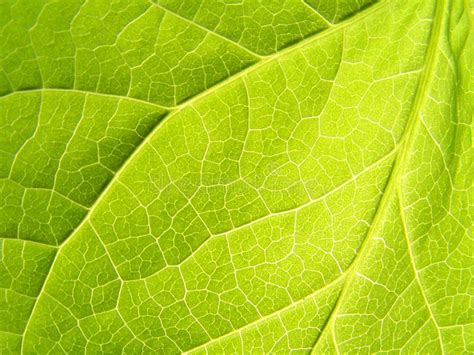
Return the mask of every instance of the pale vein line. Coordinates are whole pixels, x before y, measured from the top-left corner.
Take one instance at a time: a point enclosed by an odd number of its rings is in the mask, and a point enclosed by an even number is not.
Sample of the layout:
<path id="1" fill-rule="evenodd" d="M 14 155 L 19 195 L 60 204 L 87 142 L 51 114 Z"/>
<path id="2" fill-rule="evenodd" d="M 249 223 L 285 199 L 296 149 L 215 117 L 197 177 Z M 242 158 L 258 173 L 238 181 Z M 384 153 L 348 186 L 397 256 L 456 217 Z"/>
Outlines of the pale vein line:
<path id="1" fill-rule="evenodd" d="M 403 229 L 403 232 L 407 246 L 410 262 L 410 264 L 413 270 L 415 280 L 420 290 L 421 294 L 430 316 L 434 324 L 437 331 L 438 336 L 441 350 L 444 354 L 444 347 L 439 325 L 432 311 L 431 306 L 429 302 L 425 292 L 421 281 L 419 275 L 419 271 L 416 266 L 416 264 L 411 245 L 409 238 L 409 233 L 408 228 L 406 222 L 405 214 L 403 206 L 402 198 L 402 194 L 400 190 L 400 186 L 397 186 L 396 190 L 399 210 Z"/>
<path id="2" fill-rule="evenodd" d="M 57 194 L 57 195 L 62 197 L 66 200 L 70 202 L 78 207 L 85 210 L 89 210 L 90 208 L 83 204 L 79 202 L 73 200 L 69 197 L 61 192 L 53 189 L 52 188 L 38 187 L 32 187 L 26 186 L 19 182 L 8 178 L 0 178 L 0 181 L 7 181 L 11 183 L 20 187 L 26 191 L 29 190 L 45 191 L 50 193 L 53 194 Z"/>
<path id="3" fill-rule="evenodd" d="M 185 107 L 190 105 L 202 97 L 208 96 L 223 86 L 226 86 L 235 81 L 245 76 L 249 73 L 255 71 L 262 66 L 290 53 L 300 50 L 301 48 L 328 36 L 364 19 L 387 5 L 387 3 L 382 2 L 376 4 L 365 10 L 340 23 L 333 27 L 305 38 L 293 45 L 287 47 L 263 59 L 232 76 L 225 79 L 217 83 L 204 91 L 189 97 L 177 106 L 167 106 L 158 104 L 145 100 L 119 95 L 72 89 L 56 88 L 40 88 L 14 91 L 0 97 L 0 99 L 10 96 L 16 93 L 38 92 L 45 91 L 74 92 L 81 93 L 88 93 L 95 95 L 133 101 L 154 106 L 168 111 L 174 114 L 178 113 Z"/>
<path id="4" fill-rule="evenodd" d="M 276 311 L 243 326 L 223 335 L 213 339 L 205 343 L 195 347 L 186 351 L 185 354 L 192 351 L 196 351 L 210 344 L 218 341 L 221 339 L 226 338 L 235 334 L 240 333 L 250 328 L 266 321 L 272 318 L 280 315 L 289 309 L 297 307 L 305 302 L 330 289 L 346 277 L 348 269 L 345 272 L 341 274 L 336 278 L 321 288 L 316 290 L 310 294 L 297 301 L 290 304 Z"/>
<path id="5" fill-rule="evenodd" d="M 336 25 L 333 23 L 324 16 L 315 8 L 309 4 L 308 4 L 306 0 L 301 0 L 302 5 L 303 4 L 324 21 L 327 26 L 332 27 Z"/>
<path id="6" fill-rule="evenodd" d="M 256 57 L 261 58 L 265 57 L 253 51 L 237 42 L 233 41 L 233 40 L 222 35 L 206 27 L 205 27 L 194 21 L 190 20 L 183 16 L 161 5 L 156 2 L 151 2 L 152 5 L 161 10 L 172 15 L 173 16 L 180 19 L 188 24 L 189 24 L 198 28 L 206 33 L 213 35 L 219 38 L 224 40 L 225 42 L 230 43 L 235 46 L 245 51 L 249 54 Z"/>
<path id="7" fill-rule="evenodd" d="M 248 73 L 256 70 L 263 65 L 287 54 L 298 50 L 305 46 L 332 34 L 364 19 L 389 4 L 385 2 L 380 2 L 336 25 L 330 28 L 303 39 L 295 44 L 289 46 L 271 55 L 266 57 L 236 74 L 217 83 L 204 91 L 189 97 L 177 106 L 170 106 L 162 105 L 145 100 L 121 95 L 102 93 L 97 92 L 63 88 L 41 88 L 21 90 L 11 92 L 5 95 L 0 96 L 0 99 L 10 96 L 16 93 L 21 93 L 47 91 L 73 92 L 82 93 L 89 93 L 95 95 L 106 97 L 112 97 L 125 100 L 135 101 L 144 104 L 152 105 L 165 110 L 179 112 L 185 106 L 191 105 L 195 101 L 202 97 L 210 95 L 221 87 L 226 85 L 244 76 Z"/>
<path id="8" fill-rule="evenodd" d="M 321 201 L 330 196 L 336 193 L 348 185 L 356 181 L 361 176 L 368 173 L 377 167 L 391 158 L 398 150 L 399 146 L 396 146 L 395 148 L 372 164 L 346 181 L 320 196 L 294 208 L 282 211 L 271 213 L 250 221 L 239 226 L 217 234 L 212 234 L 197 248 L 188 256 L 177 264 L 171 266 L 179 266 L 185 263 L 186 261 L 194 256 L 207 245 L 210 240 L 225 236 L 271 218 L 282 216 L 297 212 L 316 203 Z M 157 273 L 155 273 L 146 277 L 150 277 Z"/>
<path id="9" fill-rule="evenodd" d="M 447 329 L 464 328 L 466 326 L 474 325 L 474 322 L 467 322 L 465 323 L 459 324 L 455 324 L 443 326 L 439 326 L 440 329 Z"/>
<path id="10" fill-rule="evenodd" d="M 407 339 L 405 343 L 400 350 L 402 350 L 419 334 L 423 329 L 429 321 L 429 319 L 427 319 L 422 325 L 418 327 L 414 333 Z M 401 352 L 403 351 L 399 351 Z"/>
<path id="11" fill-rule="evenodd" d="M 1 290 L 6 290 L 12 293 L 26 298 L 35 300 L 36 298 L 36 296 L 32 296 L 18 291 L 10 287 L 8 288 L 4 287 L 0 287 Z M 17 299 L 16 297 L 13 298 Z M 11 277 L 14 278 L 16 277 Z"/>
<path id="12" fill-rule="evenodd" d="M 77 71 L 78 57 L 78 49 L 74 36 L 71 36 L 72 41 L 74 48 L 74 69 L 72 88 L 75 89 L 76 85 L 77 75 L 78 69 Z M 71 31 L 73 26 L 75 22 L 82 12 L 83 8 L 85 7 L 88 2 L 88 0 L 84 0 L 84 1 L 80 6 L 75 15 L 71 20 L 69 26 L 69 31 Z M 41 86 L 44 86 L 44 82 L 43 85 Z"/>
<path id="13" fill-rule="evenodd" d="M 255 64 L 250 66 L 234 75 L 223 80 L 217 83 L 208 89 L 188 98 L 177 106 L 177 110 L 173 112 L 173 115 L 180 112 L 184 108 L 190 105 L 201 98 L 212 95 L 216 91 L 244 77 L 269 63 L 276 61 L 285 56 L 291 53 L 299 51 L 303 48 L 313 43 L 340 31 L 351 25 L 360 21 L 387 6 L 387 3 L 378 3 L 350 18 L 329 29 L 317 33 L 279 51 L 270 56 L 264 58 Z"/>
<path id="14" fill-rule="evenodd" d="M 23 335 L 20 333 L 16 333 L 4 330 L 0 330 L 0 333 L 3 333 L 16 336 L 20 337 Z"/>
<path id="15" fill-rule="evenodd" d="M 109 252 L 104 243 L 100 237 L 100 235 L 96 229 L 91 221 L 87 224 L 91 228 L 94 235 L 97 239 L 99 243 L 104 250 L 105 254 L 107 257 L 115 273 L 116 278 L 108 282 L 109 284 L 118 280 L 120 283 L 120 287 L 118 293 L 118 298 L 115 307 L 104 312 L 111 312 L 109 311 L 115 312 L 120 319 L 126 329 L 132 334 L 133 338 L 139 342 L 152 351 L 153 351 L 135 332 L 128 324 L 125 320 L 118 306 L 119 300 L 121 296 L 124 285 L 126 281 L 122 279 L 120 274 L 113 262 L 113 260 Z M 97 312 L 91 315 L 97 315 Z"/>
<path id="16" fill-rule="evenodd" d="M 59 255 L 62 248 L 60 247 L 59 247 L 55 255 L 52 263 L 49 269 L 49 271 L 38 293 L 38 295 L 34 304 L 31 312 L 26 324 L 23 332 L 21 335 L 20 350 L 20 354 L 23 354 L 24 339 L 31 321 L 33 319 L 33 315 L 39 303 L 39 301 L 42 295 L 45 294 L 45 287 L 47 283 L 48 280 L 52 274 L 53 267 L 54 267 L 58 259 L 58 255 Z"/>
<path id="17" fill-rule="evenodd" d="M 435 15 L 432 26 L 432 32 L 429 41 L 419 85 L 416 92 L 412 111 L 407 124 L 401 141 L 405 141 L 403 147 L 397 158 L 391 175 L 389 181 L 385 190 L 368 234 L 361 246 L 359 254 L 357 255 L 354 270 L 356 270 L 368 243 L 372 237 L 373 232 L 381 221 L 380 219 L 388 203 L 392 190 L 397 183 L 401 173 L 402 167 L 412 143 L 412 137 L 420 120 L 421 113 L 421 109 L 426 99 L 425 93 L 431 82 L 433 73 L 432 68 L 434 64 L 436 51 L 440 37 L 441 28 L 445 4 L 444 0 L 437 3 Z M 340 304 L 345 298 L 348 288 L 354 278 L 348 275 L 340 297 L 336 306 L 332 313 L 328 323 L 332 322 L 332 327 L 335 327 L 335 322 Z M 321 332 L 313 347 L 313 354 L 319 341 L 322 337 L 323 332 Z"/>
<path id="18" fill-rule="evenodd" d="M 139 153 L 143 147 L 150 143 L 151 139 L 164 123 L 168 121 L 171 117 L 180 112 L 185 107 L 190 105 L 201 98 L 210 95 L 223 86 L 227 86 L 231 83 L 256 70 L 267 63 L 277 59 L 287 54 L 298 50 L 307 45 L 332 34 L 342 29 L 367 17 L 382 8 L 385 3 L 379 3 L 341 23 L 337 26 L 325 31 L 318 33 L 280 51 L 271 57 L 267 57 L 256 64 L 229 78 L 217 84 L 206 91 L 192 97 L 181 104 L 179 109 L 175 110 L 171 115 L 168 115 L 168 119 L 163 118 L 147 136 L 123 164 L 106 187 L 100 194 L 97 199 L 91 207 L 90 211 L 94 210 L 114 184 L 118 177 L 127 167 Z M 83 220 L 59 246 L 49 272 L 38 294 L 38 296 L 26 325 L 22 338 L 21 345 L 21 352 L 23 347 L 24 337 L 38 303 L 56 262 L 64 246 L 90 218 L 91 211 Z M 122 96 L 117 96 L 106 94 L 98 94 L 107 96 L 118 97 L 124 99 L 129 99 Z M 140 102 L 158 106 L 149 102 L 138 100 Z M 40 91 L 46 89 L 35 89 L 35 91 Z M 137 99 L 132 99 L 132 101 L 137 101 Z"/>
<path id="19" fill-rule="evenodd" d="M 84 94 L 83 101 L 81 109 L 81 115 L 77 122 L 68 139 L 64 147 L 64 149 L 59 159 L 53 180 L 53 186 L 51 190 L 57 191 L 57 180 L 58 176 L 62 169 L 62 165 L 65 157 L 67 157 L 69 152 L 70 146 L 76 136 L 77 132 L 82 126 L 82 122 L 85 117 L 86 110 L 88 98 L 88 94 Z M 117 104 L 116 109 L 112 117 L 113 118 L 116 114 L 120 106 Z"/>
<path id="20" fill-rule="evenodd" d="M 14 155 L 14 157 L 10 167 L 9 168 L 8 179 L 11 179 L 11 175 L 15 169 L 15 164 L 17 156 L 21 153 L 22 150 L 26 147 L 28 143 L 34 139 L 37 133 L 40 126 L 41 118 L 42 115 L 44 95 L 40 91 L 39 106 L 36 122 L 36 124 L 32 133 L 31 136 L 26 139 L 16 151 Z M 1 96 L 0 99 L 2 98 Z"/>
<path id="21" fill-rule="evenodd" d="M 49 248 L 57 249 L 58 247 L 54 245 L 49 244 L 32 240 L 16 238 L 2 237 L 0 237 L 0 243 L 3 241 L 11 241 L 21 243 L 27 243 L 42 247 Z"/>
<path id="22" fill-rule="evenodd" d="M 237 75 L 230 78 L 224 82 L 220 83 L 201 95 L 198 95 L 183 103 L 180 109 L 170 112 L 167 118 L 163 118 L 147 136 L 123 164 L 116 173 L 107 186 L 101 193 L 90 209 L 90 211 L 94 210 L 114 184 L 114 183 L 135 157 L 141 152 L 142 148 L 148 144 L 151 145 L 151 140 L 155 134 L 161 127 L 166 122 L 179 113 L 186 107 L 192 105 L 193 102 L 216 91 L 220 87 L 229 84 L 243 76 L 249 72 L 256 70 L 261 66 L 274 59 L 284 55 L 286 53 L 294 51 L 307 44 L 310 41 L 302 41 L 292 47 L 289 47 L 271 58 L 264 60 L 253 66 L 248 68 Z M 331 30 L 326 31 L 319 36 L 309 38 L 312 42 L 324 36 L 322 35 L 329 35 L 339 29 L 344 28 L 357 20 L 364 18 L 381 7 L 380 5 L 378 6 L 374 6 L 359 15 L 354 17 Z M 83 221 L 71 234 L 70 237 L 90 218 L 90 212 Z M 68 238 L 63 241 L 63 244 L 69 239 Z"/>
<path id="23" fill-rule="evenodd" d="M 132 97 L 115 94 L 103 93 L 91 91 L 74 89 L 66 88 L 36 88 L 34 89 L 29 89 L 13 91 L 0 97 L 0 100 L 14 95 L 21 94 L 25 94 L 39 92 L 39 93 L 48 92 L 74 93 L 85 95 L 87 94 L 96 96 L 112 98 L 118 100 L 123 100 L 135 102 L 146 105 L 156 107 L 162 110 L 170 111 L 176 108 L 175 106 L 167 106 L 158 104 L 153 102 Z"/>
<path id="24" fill-rule="evenodd" d="M 388 196 L 394 182 L 394 177 L 396 174 L 398 158 L 390 174 L 388 182 L 382 194 L 382 198 L 377 207 L 370 227 L 366 234 L 364 239 L 361 244 L 358 252 L 353 262 L 347 271 L 349 272 L 343 286 L 340 297 L 338 299 L 337 303 L 324 327 L 313 345 L 313 354 L 317 346 L 325 331 L 330 328 L 333 338 L 335 338 L 335 321 L 338 314 L 339 308 L 347 293 L 350 285 L 355 278 L 356 271 L 364 255 L 367 250 L 367 246 L 372 239 L 374 234 L 374 231 L 378 225 L 388 203 Z M 339 350 L 335 341 L 334 346 L 339 354 Z"/>

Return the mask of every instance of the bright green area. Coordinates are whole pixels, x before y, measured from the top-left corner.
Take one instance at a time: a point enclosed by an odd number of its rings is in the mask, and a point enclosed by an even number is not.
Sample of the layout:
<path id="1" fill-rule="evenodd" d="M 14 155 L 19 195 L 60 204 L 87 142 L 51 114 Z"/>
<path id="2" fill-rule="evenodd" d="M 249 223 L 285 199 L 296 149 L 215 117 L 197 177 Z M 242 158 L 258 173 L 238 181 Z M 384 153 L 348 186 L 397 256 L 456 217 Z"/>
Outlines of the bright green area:
<path id="1" fill-rule="evenodd" d="M 0 249 L 0 354 L 194 353 L 474 353 L 474 215 L 473 85 L 474 54 L 468 1 L 340 0 L 277 1 L 71 0 L 9 0 L 0 3 Z"/>

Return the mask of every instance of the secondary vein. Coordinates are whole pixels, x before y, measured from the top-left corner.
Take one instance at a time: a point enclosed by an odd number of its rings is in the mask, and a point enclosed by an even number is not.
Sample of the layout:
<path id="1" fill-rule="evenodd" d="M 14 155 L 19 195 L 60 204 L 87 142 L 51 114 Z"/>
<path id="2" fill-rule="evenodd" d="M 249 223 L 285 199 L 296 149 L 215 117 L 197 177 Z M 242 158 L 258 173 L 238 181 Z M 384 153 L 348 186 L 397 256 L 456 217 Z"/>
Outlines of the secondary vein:
<path id="1" fill-rule="evenodd" d="M 440 0 L 437 4 L 433 21 L 431 33 L 425 57 L 425 63 L 421 75 L 420 82 L 416 91 L 413 109 L 409 118 L 402 138 L 403 146 L 397 156 L 393 169 L 369 230 L 360 248 L 355 261 L 351 266 L 352 270 L 346 278 L 341 295 L 336 306 L 333 311 L 327 325 L 316 340 L 313 349 L 313 354 L 325 330 L 330 326 L 332 331 L 335 332 L 334 326 L 338 311 L 347 294 L 349 287 L 354 279 L 354 275 L 367 249 L 366 248 L 373 236 L 374 232 L 382 221 L 381 217 L 384 213 L 388 205 L 389 200 L 396 191 L 402 169 L 408 153 L 411 147 L 414 133 L 419 122 L 420 112 L 426 98 L 426 91 L 430 84 L 432 79 L 433 66 L 435 62 L 435 56 L 441 30 L 443 12 L 445 5 L 445 0 Z M 337 344 L 334 345 L 337 350 Z"/>

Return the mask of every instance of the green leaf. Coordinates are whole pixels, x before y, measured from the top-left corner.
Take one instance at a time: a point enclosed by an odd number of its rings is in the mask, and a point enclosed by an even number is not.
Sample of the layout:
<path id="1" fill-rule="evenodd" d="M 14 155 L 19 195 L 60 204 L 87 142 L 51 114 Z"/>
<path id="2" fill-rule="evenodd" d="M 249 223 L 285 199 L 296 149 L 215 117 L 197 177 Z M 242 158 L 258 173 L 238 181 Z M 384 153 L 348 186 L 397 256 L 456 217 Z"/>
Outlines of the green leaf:
<path id="1" fill-rule="evenodd" d="M 467 0 L 307 0 L 269 1 L 191 0 L 3 0 L 0 5 L 0 353 L 212 353 L 474 353 L 474 256 L 473 69 L 472 12 Z"/>

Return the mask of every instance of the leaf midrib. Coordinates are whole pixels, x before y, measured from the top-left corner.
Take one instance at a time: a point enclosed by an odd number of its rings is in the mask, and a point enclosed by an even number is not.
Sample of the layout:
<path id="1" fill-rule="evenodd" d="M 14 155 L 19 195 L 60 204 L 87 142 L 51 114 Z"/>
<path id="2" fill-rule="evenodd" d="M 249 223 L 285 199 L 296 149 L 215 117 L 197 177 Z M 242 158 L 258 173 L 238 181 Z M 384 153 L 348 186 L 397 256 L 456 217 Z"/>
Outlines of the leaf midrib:
<path id="1" fill-rule="evenodd" d="M 62 250 L 67 243 L 89 220 L 91 215 L 107 193 L 128 165 L 150 141 L 151 139 L 162 126 L 174 116 L 178 114 L 185 108 L 204 97 L 211 95 L 222 87 L 229 85 L 234 82 L 265 65 L 302 48 L 316 41 L 331 35 L 351 25 L 360 21 L 378 11 L 387 5 L 389 2 L 379 2 L 348 19 L 326 30 L 304 39 L 299 42 L 263 59 L 255 64 L 246 68 L 240 72 L 217 83 L 209 89 L 190 97 L 185 101 L 176 106 L 174 110 L 170 110 L 153 129 L 148 134 L 129 157 L 124 162 L 107 185 L 102 191 L 97 198 L 82 221 L 57 247 L 55 256 L 48 273 L 39 292 L 23 333 L 21 341 L 21 351 L 22 353 L 25 335 L 40 298 L 47 283 L 54 267 Z M 37 91 L 42 90 L 69 91 L 74 89 L 48 88 L 16 91 L 0 97 L 1 98 L 17 92 Z M 124 99 L 129 99 L 129 97 L 124 96 L 104 94 L 109 96 L 120 97 Z M 144 100 L 148 104 L 154 104 Z M 90 93 L 95 95 L 95 92 Z"/>
<path id="2" fill-rule="evenodd" d="M 192 105 L 194 102 L 212 94 L 224 86 L 226 86 L 256 70 L 270 62 L 275 61 L 282 56 L 286 55 L 299 49 L 315 41 L 330 35 L 348 26 L 361 20 L 386 5 L 386 3 L 382 2 L 371 7 L 367 10 L 328 30 L 317 34 L 279 52 L 274 55 L 263 60 L 245 69 L 237 74 L 218 83 L 211 88 L 190 98 L 186 101 L 177 106 L 175 110 L 170 110 L 153 129 L 149 133 L 137 147 L 134 151 L 124 162 L 90 208 L 88 213 L 83 220 L 59 246 L 61 248 L 89 219 L 95 208 L 101 201 L 111 187 L 130 163 L 141 150 L 149 143 L 151 139 L 162 126 L 174 116 L 177 115 L 187 107 Z"/>
<path id="3" fill-rule="evenodd" d="M 393 193 L 396 193 L 399 183 L 400 176 L 404 164 L 413 142 L 413 135 L 420 120 L 421 113 L 421 109 L 426 99 L 426 92 L 432 80 L 433 73 L 432 69 L 435 63 L 437 45 L 440 39 L 441 26 L 443 22 L 443 11 L 446 5 L 445 0 L 438 0 L 436 6 L 431 28 L 431 32 L 425 56 L 424 64 L 422 70 L 411 113 L 402 138 L 403 144 L 402 149 L 398 152 L 396 160 L 387 185 L 377 209 L 370 228 L 364 240 L 361 245 L 353 263 L 350 267 L 351 269 L 346 278 L 339 298 L 336 305 L 332 311 L 331 315 L 315 342 L 313 346 L 313 353 L 320 340 L 329 326 L 334 327 L 338 310 L 346 295 L 350 285 L 355 279 L 354 275 L 359 266 L 364 255 L 367 251 L 367 246 L 371 240 L 374 232 L 381 222 L 381 217 L 384 213 L 388 205 Z M 442 351 L 444 351 L 441 336 L 439 339 Z M 337 352 L 339 353 L 337 342 L 333 339 Z M 422 289 L 421 290 L 425 303 L 428 303 Z M 429 304 L 426 304 L 429 310 L 431 316 L 433 316 Z M 336 333 L 332 328 L 334 338 Z"/>
<path id="4" fill-rule="evenodd" d="M 88 212 L 80 224 L 58 245 L 44 244 L 59 248 L 63 245 L 80 229 L 83 224 L 88 221 L 95 208 L 101 201 L 121 173 L 141 150 L 164 124 L 187 107 L 204 97 L 211 95 L 222 87 L 229 85 L 233 82 L 243 77 L 265 65 L 293 52 L 315 41 L 330 35 L 351 25 L 358 22 L 387 5 L 387 2 L 380 2 L 344 21 L 339 24 L 305 39 L 270 56 L 266 57 L 262 60 L 238 73 L 215 84 L 210 88 L 189 98 L 178 105 L 169 107 L 157 104 L 153 102 L 126 96 L 95 92 L 91 91 L 63 88 L 40 88 L 14 91 L 0 97 L 0 100 L 7 97 L 17 94 L 52 92 L 70 92 L 87 95 L 94 95 L 104 97 L 111 97 L 120 100 L 127 100 L 137 102 L 146 105 L 150 105 L 166 111 L 160 121 L 147 135 L 127 159 L 123 163 L 106 186 L 97 197 L 96 201 L 88 208 Z"/>

